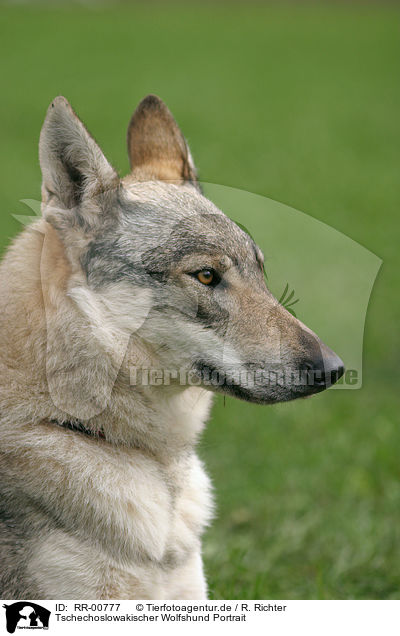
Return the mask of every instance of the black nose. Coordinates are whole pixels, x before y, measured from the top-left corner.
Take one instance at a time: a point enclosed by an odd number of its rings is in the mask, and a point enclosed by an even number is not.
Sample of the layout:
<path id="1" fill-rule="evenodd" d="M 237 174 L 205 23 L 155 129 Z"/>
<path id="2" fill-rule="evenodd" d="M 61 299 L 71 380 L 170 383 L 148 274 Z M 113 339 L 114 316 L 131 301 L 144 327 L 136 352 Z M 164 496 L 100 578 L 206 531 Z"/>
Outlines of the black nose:
<path id="1" fill-rule="evenodd" d="M 305 373 L 307 387 L 310 393 L 318 392 L 330 387 L 338 381 L 343 375 L 345 370 L 343 362 L 336 354 L 325 345 L 320 342 L 320 350 L 319 355 L 315 356 L 313 360 L 309 359 L 302 364 L 302 369 Z"/>

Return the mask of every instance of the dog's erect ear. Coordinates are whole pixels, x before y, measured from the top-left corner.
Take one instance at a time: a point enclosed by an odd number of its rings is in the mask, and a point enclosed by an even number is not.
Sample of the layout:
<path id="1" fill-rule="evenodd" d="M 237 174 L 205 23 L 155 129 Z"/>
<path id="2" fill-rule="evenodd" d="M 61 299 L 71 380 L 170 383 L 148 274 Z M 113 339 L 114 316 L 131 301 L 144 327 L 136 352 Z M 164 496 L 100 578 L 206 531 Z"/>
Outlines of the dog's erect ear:
<path id="1" fill-rule="evenodd" d="M 127 138 L 128 151 L 132 175 L 139 180 L 163 180 L 179 184 L 189 182 L 199 188 L 196 171 L 187 142 L 168 108 L 160 98 L 154 95 L 149 95 L 142 100 L 133 114 L 128 127 Z"/>
<path id="2" fill-rule="evenodd" d="M 64 208 L 73 208 L 79 206 L 83 198 L 89 198 L 100 192 L 115 188 L 118 182 L 118 177 L 115 171 L 106 159 L 99 147 L 74 112 L 67 100 L 63 97 L 57 97 L 50 105 L 42 128 L 39 145 L 39 157 L 43 177 L 42 192 L 43 200 Z"/>

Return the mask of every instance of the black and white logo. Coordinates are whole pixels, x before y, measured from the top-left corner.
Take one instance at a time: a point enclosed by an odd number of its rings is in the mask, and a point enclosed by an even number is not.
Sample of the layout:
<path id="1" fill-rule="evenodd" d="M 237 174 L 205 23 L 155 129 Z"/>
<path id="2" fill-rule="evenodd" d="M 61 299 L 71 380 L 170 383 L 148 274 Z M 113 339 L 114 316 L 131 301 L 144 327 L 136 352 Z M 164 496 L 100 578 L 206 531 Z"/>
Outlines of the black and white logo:
<path id="1" fill-rule="evenodd" d="M 8 632 L 12 634 L 14 633 L 16 629 L 48 629 L 50 616 L 51 612 L 47 609 L 39 605 L 29 601 L 20 601 L 8 605 L 4 604 L 6 615 L 6 627 Z"/>

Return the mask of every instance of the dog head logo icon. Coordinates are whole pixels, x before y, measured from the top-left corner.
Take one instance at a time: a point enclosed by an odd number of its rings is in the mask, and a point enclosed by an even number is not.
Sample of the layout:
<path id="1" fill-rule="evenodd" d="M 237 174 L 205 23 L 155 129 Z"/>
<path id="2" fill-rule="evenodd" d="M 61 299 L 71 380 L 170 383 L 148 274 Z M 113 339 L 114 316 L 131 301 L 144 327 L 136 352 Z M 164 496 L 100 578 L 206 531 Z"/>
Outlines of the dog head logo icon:
<path id="1" fill-rule="evenodd" d="M 45 608 L 29 601 L 21 601 L 8 605 L 4 604 L 3 606 L 6 611 L 6 627 L 8 632 L 12 634 L 15 632 L 16 628 L 31 629 L 48 629 L 49 619 L 51 612 Z"/>

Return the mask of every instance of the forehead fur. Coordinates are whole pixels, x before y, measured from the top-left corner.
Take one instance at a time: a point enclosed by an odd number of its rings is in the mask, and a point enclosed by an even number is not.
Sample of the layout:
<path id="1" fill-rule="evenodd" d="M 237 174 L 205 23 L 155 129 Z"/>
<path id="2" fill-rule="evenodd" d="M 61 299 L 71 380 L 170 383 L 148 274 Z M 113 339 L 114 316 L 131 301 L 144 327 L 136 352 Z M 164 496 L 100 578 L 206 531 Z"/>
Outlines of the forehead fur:
<path id="1" fill-rule="evenodd" d="M 92 242 L 83 260 L 84 267 L 92 284 L 97 278 L 103 282 L 134 276 L 140 271 L 155 272 L 167 271 L 169 267 L 189 254 L 227 255 L 239 266 L 247 262 L 256 263 L 256 247 L 252 239 L 210 201 L 201 194 L 192 186 L 180 186 L 159 182 L 139 182 L 124 180 L 118 198 L 118 222 L 100 234 Z"/>

